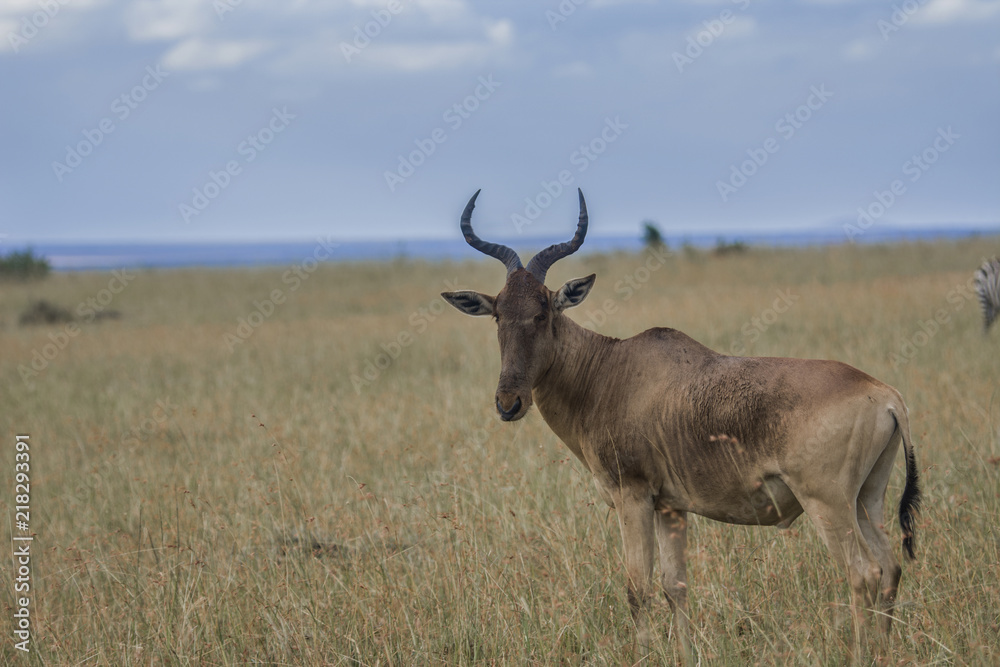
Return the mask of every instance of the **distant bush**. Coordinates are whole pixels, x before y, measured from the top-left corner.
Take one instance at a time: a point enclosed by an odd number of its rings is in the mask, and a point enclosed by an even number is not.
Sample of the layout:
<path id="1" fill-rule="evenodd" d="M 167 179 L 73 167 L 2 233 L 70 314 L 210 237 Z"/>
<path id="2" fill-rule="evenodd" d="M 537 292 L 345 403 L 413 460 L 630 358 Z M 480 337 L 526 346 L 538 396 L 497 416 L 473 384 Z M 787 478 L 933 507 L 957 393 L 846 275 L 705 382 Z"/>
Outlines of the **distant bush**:
<path id="1" fill-rule="evenodd" d="M 660 230 L 654 221 L 650 220 L 643 221 L 643 242 L 646 247 L 657 248 L 661 248 L 665 249 L 667 245 L 665 240 Z"/>
<path id="2" fill-rule="evenodd" d="M 732 254 L 741 254 L 746 252 L 749 248 L 748 244 L 742 241 L 738 240 L 731 242 L 726 242 L 721 236 L 717 240 L 713 253 L 718 256 L 722 256 Z"/>
<path id="3" fill-rule="evenodd" d="M 43 279 L 49 274 L 51 267 L 49 263 L 44 257 L 36 256 L 30 248 L 25 251 L 15 251 L 0 258 L 0 279 L 7 280 L 24 280 Z"/>
<path id="4" fill-rule="evenodd" d="M 27 309 L 21 315 L 19 321 L 22 326 L 35 325 L 56 324 L 70 322 L 74 320 L 73 314 L 67 309 L 44 300 L 40 300 L 31 303 Z"/>
<path id="5" fill-rule="evenodd" d="M 700 258 L 701 254 L 698 249 L 689 238 L 685 237 L 682 243 L 681 249 L 684 255 L 687 259 L 692 260 Z"/>
<path id="6" fill-rule="evenodd" d="M 78 321 L 70 310 L 44 300 L 32 301 L 18 319 L 21 326 L 59 324 Z M 80 318 L 78 320 L 86 323 L 111 319 L 117 320 L 122 318 L 121 312 L 113 309 L 107 309 L 95 312 L 91 310 L 89 316 Z"/>

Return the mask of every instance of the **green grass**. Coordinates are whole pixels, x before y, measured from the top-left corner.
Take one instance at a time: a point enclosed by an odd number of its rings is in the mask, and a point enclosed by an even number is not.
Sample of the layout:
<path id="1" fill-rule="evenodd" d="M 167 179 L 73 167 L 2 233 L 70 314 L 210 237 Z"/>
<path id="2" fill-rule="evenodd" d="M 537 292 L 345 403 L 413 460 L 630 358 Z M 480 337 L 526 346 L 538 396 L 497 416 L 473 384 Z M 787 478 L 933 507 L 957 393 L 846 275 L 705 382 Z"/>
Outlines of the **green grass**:
<path id="1" fill-rule="evenodd" d="M 437 298 L 447 288 L 499 291 L 505 274 L 498 262 L 458 264 L 395 263 L 324 265 L 298 284 L 282 279 L 288 269 L 140 271 L 106 307 L 121 311 L 122 320 L 77 323 L 79 330 L 27 384 L 18 368 L 30 368 L 33 352 L 55 351 L 65 326 L 20 328 L 17 317 L 33 300 L 45 299 L 73 310 L 109 287 L 110 273 L 54 274 L 44 283 L 0 284 L 0 400 L 7 468 L 0 505 L 13 520 L 14 433 L 31 434 L 32 632 L 31 661 L 50 664 L 618 664 L 627 660 L 632 640 L 618 528 L 585 471 L 533 412 L 521 423 L 500 424 L 492 404 L 500 364 L 493 322 L 462 316 Z M 643 255 L 596 255 L 564 259 L 550 270 L 549 287 L 597 271 L 593 294 L 570 315 L 610 335 L 627 336 L 652 326 L 673 326 L 721 352 L 741 344 L 748 354 L 842 359 L 899 388 L 908 402 L 926 498 L 918 523 L 918 560 L 905 566 L 889 664 L 1000 665 L 1000 353 L 1000 331 L 984 338 L 978 306 L 961 291 L 983 256 L 996 254 L 998 238 L 950 243 L 784 250 L 753 249 L 739 255 L 683 254 L 646 275 Z M 702 664 L 842 665 L 850 642 L 847 584 L 805 518 L 786 531 L 730 526 L 695 518 L 689 548 L 691 607 Z M 14 567 L 0 567 L 0 634 L 13 637 Z M 227 339 L 277 288 L 284 298 L 242 343 Z M 674 660 L 667 607 L 658 600 L 652 614 L 664 630 L 659 659 Z M 889 501 L 894 508 L 903 484 L 902 456 L 890 482 Z M 798 298 L 773 320 L 767 312 L 781 292 Z M 919 335 L 942 309 L 948 318 L 930 334 Z M 21 656 L 8 639 L 0 649 L 5 662 Z M 893 517 L 887 528 L 898 550 L 901 535 Z"/>

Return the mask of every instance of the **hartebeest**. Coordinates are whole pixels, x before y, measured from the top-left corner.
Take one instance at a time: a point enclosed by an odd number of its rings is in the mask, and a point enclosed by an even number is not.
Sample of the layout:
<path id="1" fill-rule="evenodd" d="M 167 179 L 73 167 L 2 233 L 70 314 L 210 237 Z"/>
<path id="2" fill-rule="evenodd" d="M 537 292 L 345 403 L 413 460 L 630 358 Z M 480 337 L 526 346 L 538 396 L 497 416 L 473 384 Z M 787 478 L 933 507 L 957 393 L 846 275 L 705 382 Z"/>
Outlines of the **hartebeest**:
<path id="1" fill-rule="evenodd" d="M 586 298 L 597 276 L 573 279 L 554 292 L 544 287 L 546 272 L 554 262 L 580 249 L 588 228 L 588 211 L 581 191 L 579 224 L 572 240 L 543 249 L 524 267 L 512 248 L 482 241 L 472 230 L 471 216 L 479 191 L 469 201 L 460 220 L 465 240 L 474 248 L 505 263 L 507 282 L 496 298 L 469 290 L 442 294 L 447 301 L 468 315 L 491 316 L 497 321 L 501 365 L 495 405 L 502 421 L 519 420 L 535 402 L 547 424 L 594 476 L 603 499 L 616 510 L 624 544 L 628 599 L 641 647 L 650 644 L 646 607 L 652 581 L 654 554 L 658 545 L 662 588 L 672 608 L 685 659 L 693 660 L 687 609 L 685 550 L 688 512 L 729 523 L 788 527 L 803 511 L 810 517 L 828 549 L 849 574 L 857 642 L 863 646 L 864 611 L 880 603 L 882 628 L 888 632 L 901 572 L 882 524 L 886 488 L 900 441 L 904 446 L 906 480 L 898 511 L 907 556 L 914 558 L 914 515 L 919 503 L 918 475 L 904 401 L 895 389 L 846 364 L 834 361 L 729 356 L 712 351 L 679 331 L 658 327 L 621 341 L 581 327 L 563 313 Z"/>

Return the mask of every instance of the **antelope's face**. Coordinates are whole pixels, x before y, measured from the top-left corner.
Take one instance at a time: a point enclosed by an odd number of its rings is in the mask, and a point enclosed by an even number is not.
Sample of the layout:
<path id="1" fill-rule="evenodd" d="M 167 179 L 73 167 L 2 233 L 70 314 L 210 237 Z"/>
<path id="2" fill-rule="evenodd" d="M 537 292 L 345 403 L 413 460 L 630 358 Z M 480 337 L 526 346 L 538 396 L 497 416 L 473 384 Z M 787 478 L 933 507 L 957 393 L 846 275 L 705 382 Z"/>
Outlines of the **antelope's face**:
<path id="1" fill-rule="evenodd" d="M 524 416 L 532 405 L 532 388 L 549 367 L 555 357 L 557 323 L 564 309 L 582 303 L 594 283 L 595 275 L 569 281 L 557 292 L 549 291 L 544 284 L 545 272 L 552 262 L 574 251 L 582 243 L 587 223 L 586 208 L 581 194 L 581 222 L 573 242 L 551 247 L 535 256 L 525 270 L 515 252 L 507 247 L 480 241 L 471 231 L 471 213 L 476 197 L 470 201 L 462 218 L 463 230 L 470 245 L 503 261 L 509 269 L 506 284 L 496 297 L 472 291 L 447 292 L 441 295 L 463 313 L 476 316 L 492 316 L 497 323 L 501 362 L 501 369 L 496 395 L 496 408 L 503 421 L 514 421 Z"/>

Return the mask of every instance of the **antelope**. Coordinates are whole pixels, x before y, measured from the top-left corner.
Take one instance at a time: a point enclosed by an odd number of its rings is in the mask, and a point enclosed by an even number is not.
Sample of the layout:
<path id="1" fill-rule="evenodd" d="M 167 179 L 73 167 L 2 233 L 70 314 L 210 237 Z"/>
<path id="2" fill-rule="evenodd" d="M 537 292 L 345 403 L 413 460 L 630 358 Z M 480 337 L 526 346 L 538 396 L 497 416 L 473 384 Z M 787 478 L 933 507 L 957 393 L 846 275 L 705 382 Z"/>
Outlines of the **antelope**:
<path id="1" fill-rule="evenodd" d="M 673 328 L 653 328 L 627 339 L 610 338 L 579 326 L 564 311 L 583 302 L 594 284 L 595 274 L 570 280 L 554 292 L 545 287 L 546 273 L 553 263 L 580 249 L 589 226 L 584 194 L 579 190 L 580 219 L 572 241 L 553 245 L 536 254 L 525 268 L 512 248 L 479 239 L 470 225 L 478 190 L 465 207 L 460 224 L 465 240 L 475 249 L 504 263 L 507 283 L 495 297 L 473 291 L 446 292 L 442 298 L 467 315 L 493 317 L 497 322 L 501 367 L 494 403 L 501 421 L 519 421 L 535 403 L 545 422 L 594 477 L 600 495 L 616 513 L 623 542 L 628 601 L 639 649 L 649 650 L 651 639 L 647 608 L 651 593 L 655 554 L 659 555 L 661 587 L 671 608 L 682 659 L 692 665 L 695 659 L 688 613 L 685 553 L 689 512 L 725 523 L 788 528 L 801 513 L 808 515 L 834 559 L 846 570 L 851 588 L 855 654 L 865 641 L 866 610 L 878 609 L 881 628 L 887 635 L 902 572 L 883 526 L 883 508 L 888 481 L 900 443 L 904 447 L 906 479 L 898 510 L 906 556 L 914 559 L 914 523 L 920 500 L 918 473 L 904 400 L 896 390 L 841 361 L 729 356 L 714 351 Z"/>

